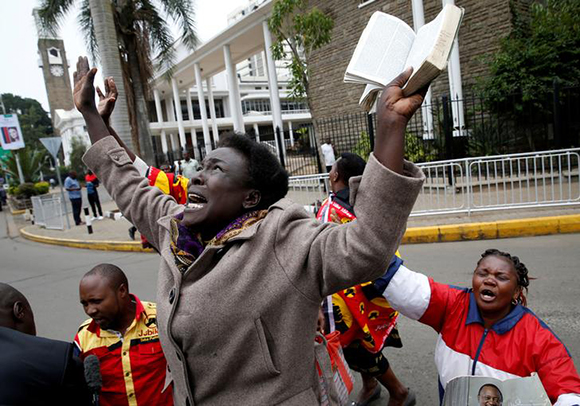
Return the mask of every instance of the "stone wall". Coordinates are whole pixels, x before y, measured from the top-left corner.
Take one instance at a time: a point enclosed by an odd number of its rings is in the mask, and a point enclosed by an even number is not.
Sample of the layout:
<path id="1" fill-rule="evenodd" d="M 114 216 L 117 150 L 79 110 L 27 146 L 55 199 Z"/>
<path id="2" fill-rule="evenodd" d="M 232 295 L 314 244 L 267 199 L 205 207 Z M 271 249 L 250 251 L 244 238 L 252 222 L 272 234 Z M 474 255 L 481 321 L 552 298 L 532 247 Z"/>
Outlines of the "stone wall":
<path id="1" fill-rule="evenodd" d="M 410 0 L 378 0 L 359 8 L 359 2 L 355 0 L 311 0 L 311 4 L 332 16 L 335 23 L 331 43 L 323 48 L 314 52 L 309 62 L 311 70 L 310 96 L 313 116 L 316 119 L 363 111 L 357 104 L 365 85 L 344 84 L 343 79 L 345 71 L 360 36 L 372 13 L 378 10 L 394 15 L 402 19 L 412 27 L 412 12 Z M 468 92 L 478 79 L 486 74 L 487 69 L 483 59 L 487 56 L 499 48 L 499 39 L 507 35 L 511 29 L 511 14 L 509 8 L 509 0 L 457 0 L 455 4 L 465 9 L 465 14 L 458 38 L 464 93 Z M 425 23 L 430 22 L 442 8 L 440 0 L 424 0 Z M 448 78 L 446 70 L 434 81 L 432 88 L 434 96 L 441 96 L 448 92 Z M 531 0 L 517 0 L 519 6 L 524 9 Z"/>

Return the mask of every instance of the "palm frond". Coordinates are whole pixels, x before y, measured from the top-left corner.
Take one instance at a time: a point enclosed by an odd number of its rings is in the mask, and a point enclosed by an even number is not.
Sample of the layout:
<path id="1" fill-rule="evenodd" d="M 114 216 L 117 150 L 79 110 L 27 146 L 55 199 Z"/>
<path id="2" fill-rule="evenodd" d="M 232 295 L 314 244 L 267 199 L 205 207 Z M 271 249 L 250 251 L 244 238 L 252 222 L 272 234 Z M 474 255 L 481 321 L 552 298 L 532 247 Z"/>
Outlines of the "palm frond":
<path id="1" fill-rule="evenodd" d="M 40 18 L 40 22 L 43 29 L 52 34 L 57 36 L 57 32 L 64 17 L 74 3 L 74 0 L 42 0 L 38 14 Z"/>
<path id="2" fill-rule="evenodd" d="M 99 60 L 98 46 L 94 24 L 93 19 L 91 15 L 89 0 L 82 0 L 80 11 L 78 18 L 78 22 L 85 37 L 85 41 L 87 45 L 93 64 L 96 65 Z"/>
<path id="3" fill-rule="evenodd" d="M 194 18 L 195 20 L 195 13 L 193 3 L 191 0 L 160 0 L 165 12 L 174 20 L 179 23 L 182 35 L 181 35 L 180 39 L 191 51 L 197 47 L 199 41 L 196 32 Z"/>
<path id="4" fill-rule="evenodd" d="M 157 8 L 148 0 L 142 0 L 141 7 L 138 13 L 140 20 L 144 22 L 149 38 L 150 49 L 155 54 L 153 63 L 156 69 L 171 74 L 176 59 L 175 42 L 166 22 Z"/>

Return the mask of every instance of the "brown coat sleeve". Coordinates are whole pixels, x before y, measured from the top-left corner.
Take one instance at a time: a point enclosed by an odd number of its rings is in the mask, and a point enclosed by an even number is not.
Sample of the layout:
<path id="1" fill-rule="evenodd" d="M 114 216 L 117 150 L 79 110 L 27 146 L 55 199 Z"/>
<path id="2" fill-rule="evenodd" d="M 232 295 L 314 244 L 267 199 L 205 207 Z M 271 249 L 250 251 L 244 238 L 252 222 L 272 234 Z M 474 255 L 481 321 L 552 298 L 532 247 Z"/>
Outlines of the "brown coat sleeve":
<path id="1" fill-rule="evenodd" d="M 312 300 L 318 301 L 323 297 L 348 287 L 375 279 L 384 274 L 392 257 L 399 245 L 406 228 L 407 220 L 424 181 L 424 176 L 420 169 L 406 161 L 404 167 L 404 175 L 399 175 L 383 166 L 371 155 L 359 186 L 356 190 L 356 206 L 357 220 L 343 225 L 328 223 L 322 225 L 302 215 L 298 209 L 288 210 L 281 216 L 275 246 L 275 252 L 277 260 L 297 289 Z"/>
<path id="2" fill-rule="evenodd" d="M 153 245 L 159 249 L 159 226 L 156 221 L 163 216 L 179 212 L 182 206 L 178 205 L 172 197 L 164 194 L 157 188 L 149 186 L 148 179 L 141 176 L 125 151 L 111 135 L 95 143 L 86 153 L 83 157 L 85 164 L 96 174 L 123 214 L 147 239 Z"/>

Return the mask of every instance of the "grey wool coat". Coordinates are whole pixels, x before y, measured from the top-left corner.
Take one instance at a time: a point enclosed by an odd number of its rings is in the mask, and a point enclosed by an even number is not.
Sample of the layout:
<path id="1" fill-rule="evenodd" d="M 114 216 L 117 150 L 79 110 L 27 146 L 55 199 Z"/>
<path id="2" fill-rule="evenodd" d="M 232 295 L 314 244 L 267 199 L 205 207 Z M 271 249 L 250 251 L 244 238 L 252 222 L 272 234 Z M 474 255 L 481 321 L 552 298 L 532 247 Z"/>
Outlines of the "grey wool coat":
<path id="1" fill-rule="evenodd" d="M 140 176 L 126 153 L 111 136 L 92 145 L 83 160 L 97 175 L 124 214 L 161 252 L 157 294 L 158 325 L 161 342 L 174 382 L 175 401 L 177 405 L 318 405 L 318 386 L 313 347 L 318 309 L 324 297 L 342 289 L 377 278 L 383 274 L 403 235 L 408 217 L 422 185 L 424 175 L 415 165 L 405 162 L 403 177 L 387 169 L 371 156 L 359 186 L 353 181 L 351 195 L 356 198 L 357 220 L 345 225 L 321 224 L 306 213 L 302 206 L 283 199 L 272 205 L 266 217 L 230 240 L 223 246 L 209 246 L 183 275 L 176 267 L 170 247 L 170 219 L 184 209 L 170 197 L 148 185 L 148 181 Z"/>

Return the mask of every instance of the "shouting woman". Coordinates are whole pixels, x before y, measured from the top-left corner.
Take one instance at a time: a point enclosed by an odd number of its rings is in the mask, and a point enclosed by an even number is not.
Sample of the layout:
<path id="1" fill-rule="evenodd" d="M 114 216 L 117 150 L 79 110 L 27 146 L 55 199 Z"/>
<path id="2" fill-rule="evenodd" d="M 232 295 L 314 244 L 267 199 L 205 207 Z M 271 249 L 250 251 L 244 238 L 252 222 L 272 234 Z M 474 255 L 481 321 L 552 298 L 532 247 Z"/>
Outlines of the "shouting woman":
<path id="1" fill-rule="evenodd" d="M 356 192 L 357 220 L 345 225 L 321 224 L 310 217 L 301 206 L 284 199 L 288 188 L 288 176 L 275 157 L 264 147 L 243 135 L 223 137 L 218 148 L 208 153 L 199 172 L 189 181 L 186 205 L 182 205 L 149 184 L 138 172 L 127 153 L 109 133 L 96 108 L 93 81 L 97 69 L 89 69 L 87 58 L 79 58 L 75 75 L 74 102 L 85 119 L 92 145 L 83 160 L 100 179 L 123 213 L 161 253 L 157 297 L 159 335 L 174 383 L 174 398 L 178 405 L 272 404 L 295 405 L 314 405 L 320 402 L 314 358 L 314 336 L 319 304 L 329 294 L 380 276 L 393 255 L 405 230 L 406 222 L 423 182 L 421 170 L 403 160 L 404 132 L 409 119 L 421 104 L 424 93 L 405 97 L 401 89 L 412 71 L 406 71 L 385 88 L 379 105 L 376 147 Z"/>

